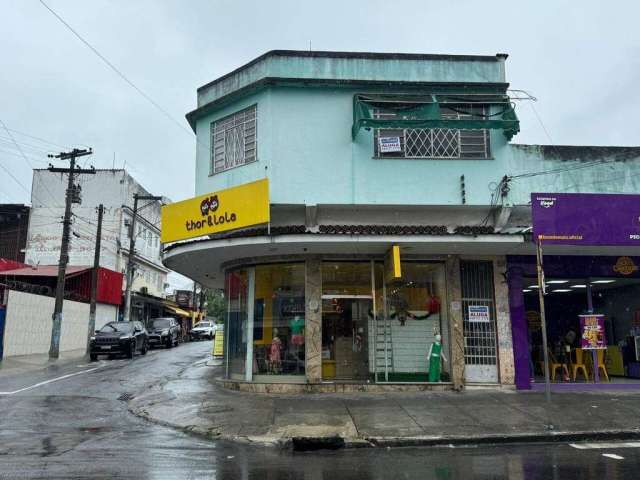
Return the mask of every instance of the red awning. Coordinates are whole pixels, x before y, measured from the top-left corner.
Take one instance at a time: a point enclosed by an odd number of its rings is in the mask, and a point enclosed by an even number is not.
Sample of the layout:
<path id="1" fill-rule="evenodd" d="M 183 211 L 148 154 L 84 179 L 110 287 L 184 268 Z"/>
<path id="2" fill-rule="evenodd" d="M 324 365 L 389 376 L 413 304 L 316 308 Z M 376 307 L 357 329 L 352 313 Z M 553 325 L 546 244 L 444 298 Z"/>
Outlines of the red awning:
<path id="1" fill-rule="evenodd" d="M 58 265 L 44 265 L 42 266 L 29 266 L 12 270 L 0 271 L 0 276 L 26 276 L 49 277 L 57 277 L 58 273 Z M 66 266 L 66 278 L 71 277 L 91 269 L 89 266 Z"/>

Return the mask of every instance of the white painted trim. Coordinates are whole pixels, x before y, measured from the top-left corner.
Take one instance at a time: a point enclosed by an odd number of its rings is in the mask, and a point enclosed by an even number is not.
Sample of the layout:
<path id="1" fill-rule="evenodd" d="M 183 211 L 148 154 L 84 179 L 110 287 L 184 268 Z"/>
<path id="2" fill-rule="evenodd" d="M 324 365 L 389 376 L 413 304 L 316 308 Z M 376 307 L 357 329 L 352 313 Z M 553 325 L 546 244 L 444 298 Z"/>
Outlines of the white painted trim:
<path id="1" fill-rule="evenodd" d="M 253 371 L 253 336 L 255 307 L 255 267 L 247 269 L 248 277 L 247 308 L 247 340 L 245 366 L 245 381 L 250 382 L 252 381 Z"/>

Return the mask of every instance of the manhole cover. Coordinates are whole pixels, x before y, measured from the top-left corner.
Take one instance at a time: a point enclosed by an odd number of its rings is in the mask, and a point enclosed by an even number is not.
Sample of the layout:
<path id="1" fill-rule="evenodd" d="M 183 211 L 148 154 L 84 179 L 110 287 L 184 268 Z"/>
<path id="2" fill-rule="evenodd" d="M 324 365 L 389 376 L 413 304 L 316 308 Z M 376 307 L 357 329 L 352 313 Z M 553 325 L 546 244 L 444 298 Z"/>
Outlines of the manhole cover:
<path id="1" fill-rule="evenodd" d="M 134 398 L 134 396 L 133 394 L 129 392 L 124 392 L 126 393 L 122 393 L 117 399 L 121 401 L 128 401 Z"/>

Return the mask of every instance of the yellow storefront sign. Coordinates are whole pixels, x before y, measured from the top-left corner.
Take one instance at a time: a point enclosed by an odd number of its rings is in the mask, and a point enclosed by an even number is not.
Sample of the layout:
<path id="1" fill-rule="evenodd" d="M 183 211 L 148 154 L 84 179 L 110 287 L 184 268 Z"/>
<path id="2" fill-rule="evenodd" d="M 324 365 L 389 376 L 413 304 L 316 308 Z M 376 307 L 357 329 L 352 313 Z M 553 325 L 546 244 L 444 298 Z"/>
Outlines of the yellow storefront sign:
<path id="1" fill-rule="evenodd" d="M 163 206 L 161 216 L 162 223 L 161 236 L 161 243 L 167 243 L 266 223 L 270 222 L 269 193 L 268 178 L 258 181 L 219 191 Z"/>
<path id="2" fill-rule="evenodd" d="M 385 278 L 387 282 L 400 279 L 402 276 L 401 270 L 401 266 L 400 247 L 397 245 L 393 245 L 387 252 L 385 259 Z"/>
<path id="3" fill-rule="evenodd" d="M 216 334 L 213 347 L 212 354 L 215 357 L 222 357 L 224 354 L 224 333 L 219 331 L 219 334 Z"/>

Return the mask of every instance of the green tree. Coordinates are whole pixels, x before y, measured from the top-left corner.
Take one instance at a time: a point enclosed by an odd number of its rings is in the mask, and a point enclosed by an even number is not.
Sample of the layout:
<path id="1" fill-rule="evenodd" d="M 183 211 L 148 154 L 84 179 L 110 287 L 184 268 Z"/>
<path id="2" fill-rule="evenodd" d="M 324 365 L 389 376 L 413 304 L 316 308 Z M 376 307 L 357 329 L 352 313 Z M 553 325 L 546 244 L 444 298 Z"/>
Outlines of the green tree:
<path id="1" fill-rule="evenodd" d="M 224 316 L 226 312 L 226 308 L 224 296 L 223 291 L 219 289 L 205 289 L 206 306 L 207 316 L 213 317 L 217 323 L 221 323 L 224 319 Z"/>

